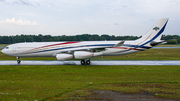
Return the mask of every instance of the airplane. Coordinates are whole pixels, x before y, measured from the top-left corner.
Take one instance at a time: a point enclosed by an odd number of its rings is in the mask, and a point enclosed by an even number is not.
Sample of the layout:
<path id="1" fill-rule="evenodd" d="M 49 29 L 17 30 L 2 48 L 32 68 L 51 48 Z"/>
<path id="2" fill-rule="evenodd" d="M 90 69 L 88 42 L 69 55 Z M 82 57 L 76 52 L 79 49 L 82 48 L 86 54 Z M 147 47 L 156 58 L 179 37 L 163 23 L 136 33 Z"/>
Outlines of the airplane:
<path id="1" fill-rule="evenodd" d="M 76 59 L 81 59 L 81 65 L 90 65 L 91 61 L 90 60 L 91 57 L 102 56 L 115 56 L 129 54 L 138 52 L 146 50 L 158 45 L 166 43 L 166 41 L 165 40 L 161 40 L 162 34 L 165 29 L 167 23 L 169 19 L 167 18 L 163 18 L 158 21 L 144 36 L 136 40 L 130 41 L 82 41 L 62 42 L 33 42 L 17 43 L 9 45 L 2 50 L 2 53 L 7 54 L 5 55 L 13 56 L 17 57 L 17 63 L 20 64 L 21 62 L 20 57 L 56 57 L 56 59 L 60 61 L 67 60 L 75 58 Z"/>

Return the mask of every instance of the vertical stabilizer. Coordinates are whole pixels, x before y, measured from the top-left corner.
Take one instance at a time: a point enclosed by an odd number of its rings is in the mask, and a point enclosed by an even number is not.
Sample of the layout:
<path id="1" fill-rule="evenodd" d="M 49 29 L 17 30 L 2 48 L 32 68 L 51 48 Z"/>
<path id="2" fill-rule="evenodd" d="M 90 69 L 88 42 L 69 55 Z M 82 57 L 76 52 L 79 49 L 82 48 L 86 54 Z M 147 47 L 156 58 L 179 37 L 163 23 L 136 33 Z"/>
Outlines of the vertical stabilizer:
<path id="1" fill-rule="evenodd" d="M 151 44 L 149 43 L 154 42 L 158 42 L 156 43 L 161 42 L 161 40 L 162 34 L 165 28 L 168 21 L 168 18 L 162 18 L 164 19 L 160 19 L 147 33 L 147 34 L 142 37 L 142 38 L 135 40 L 134 45 L 142 46 L 146 46 L 151 47 Z"/>

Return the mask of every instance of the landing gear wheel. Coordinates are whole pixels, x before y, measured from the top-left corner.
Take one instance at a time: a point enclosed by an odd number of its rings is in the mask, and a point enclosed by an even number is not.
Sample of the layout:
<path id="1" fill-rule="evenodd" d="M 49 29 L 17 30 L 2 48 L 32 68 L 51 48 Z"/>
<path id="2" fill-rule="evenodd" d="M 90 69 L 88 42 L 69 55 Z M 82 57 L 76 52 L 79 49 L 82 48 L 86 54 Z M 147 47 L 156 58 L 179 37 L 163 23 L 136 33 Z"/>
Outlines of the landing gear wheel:
<path id="1" fill-rule="evenodd" d="M 81 65 L 90 65 L 91 61 L 90 63 L 90 59 L 84 59 L 82 60 L 81 61 Z"/>
<path id="2" fill-rule="evenodd" d="M 81 65 L 85 65 L 85 60 L 83 60 L 85 59 L 81 60 Z"/>
<path id="3" fill-rule="evenodd" d="M 20 64 L 21 62 L 21 60 L 17 60 L 17 63 Z"/>
<path id="4" fill-rule="evenodd" d="M 87 60 L 86 63 L 86 65 L 90 65 L 91 61 L 90 63 L 90 60 Z"/>

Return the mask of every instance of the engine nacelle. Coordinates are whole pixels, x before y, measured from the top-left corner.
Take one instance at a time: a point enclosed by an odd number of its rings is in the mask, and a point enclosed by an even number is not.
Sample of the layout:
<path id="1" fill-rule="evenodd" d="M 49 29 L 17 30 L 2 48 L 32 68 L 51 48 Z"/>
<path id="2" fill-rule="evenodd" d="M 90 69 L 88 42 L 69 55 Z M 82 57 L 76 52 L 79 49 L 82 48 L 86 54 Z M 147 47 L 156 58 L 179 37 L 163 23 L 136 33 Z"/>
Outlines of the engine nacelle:
<path id="1" fill-rule="evenodd" d="M 72 59 L 73 57 L 73 55 L 71 54 L 56 54 L 56 59 L 60 61 L 65 60 Z"/>
<path id="2" fill-rule="evenodd" d="M 94 56 L 94 53 L 85 51 L 75 51 L 74 54 L 75 59 L 82 59 L 89 58 Z"/>

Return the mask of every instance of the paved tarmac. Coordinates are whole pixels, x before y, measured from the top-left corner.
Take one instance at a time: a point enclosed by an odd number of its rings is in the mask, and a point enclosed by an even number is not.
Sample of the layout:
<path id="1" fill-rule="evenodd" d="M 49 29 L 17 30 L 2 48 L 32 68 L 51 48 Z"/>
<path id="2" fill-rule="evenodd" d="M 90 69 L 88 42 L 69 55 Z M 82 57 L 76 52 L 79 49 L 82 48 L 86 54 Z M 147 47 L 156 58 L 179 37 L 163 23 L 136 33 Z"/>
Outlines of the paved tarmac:
<path id="1" fill-rule="evenodd" d="M 104 66 L 113 65 L 180 65 L 180 61 L 131 61 L 127 60 L 129 61 L 91 61 L 91 65 L 106 65 Z M 17 61 L 0 61 L 0 65 L 81 65 L 80 62 L 81 61 L 27 61 L 23 60 L 25 61 L 21 61 L 21 64 L 17 64 Z"/>

